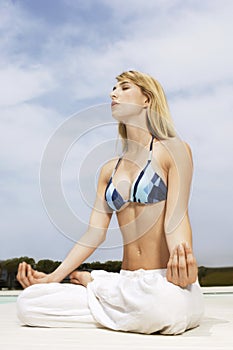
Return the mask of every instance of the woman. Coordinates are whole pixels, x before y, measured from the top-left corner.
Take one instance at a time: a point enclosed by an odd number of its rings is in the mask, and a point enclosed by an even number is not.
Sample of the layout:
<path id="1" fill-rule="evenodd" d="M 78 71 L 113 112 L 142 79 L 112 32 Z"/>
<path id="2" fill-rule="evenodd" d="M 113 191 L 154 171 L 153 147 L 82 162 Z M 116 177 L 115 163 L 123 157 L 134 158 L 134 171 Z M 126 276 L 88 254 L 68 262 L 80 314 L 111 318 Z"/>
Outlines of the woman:
<path id="1" fill-rule="evenodd" d="M 119 133 L 123 142 L 123 155 L 118 160 L 114 159 L 103 165 L 99 178 L 96 199 L 87 231 L 77 243 L 60 266 L 52 273 L 47 275 L 36 271 L 25 263 L 19 265 L 17 279 L 25 289 L 18 298 L 18 315 L 23 324 L 52 327 L 61 326 L 81 326 L 87 324 L 97 327 L 104 326 L 110 329 L 143 333 L 179 334 L 198 325 L 203 313 L 203 301 L 197 278 L 197 265 L 192 250 L 192 234 L 188 214 L 188 204 L 192 173 L 192 158 L 189 146 L 178 138 L 172 122 L 163 89 L 157 81 L 146 74 L 134 71 L 123 72 L 118 78 L 111 94 L 112 104 L 112 116 L 119 121 Z M 116 212 L 124 243 L 122 267 L 120 273 L 110 273 L 103 271 L 82 272 L 74 270 L 89 257 L 104 240 L 113 212 Z M 63 280 L 69 273 L 72 284 L 64 284 L 56 283 Z"/>

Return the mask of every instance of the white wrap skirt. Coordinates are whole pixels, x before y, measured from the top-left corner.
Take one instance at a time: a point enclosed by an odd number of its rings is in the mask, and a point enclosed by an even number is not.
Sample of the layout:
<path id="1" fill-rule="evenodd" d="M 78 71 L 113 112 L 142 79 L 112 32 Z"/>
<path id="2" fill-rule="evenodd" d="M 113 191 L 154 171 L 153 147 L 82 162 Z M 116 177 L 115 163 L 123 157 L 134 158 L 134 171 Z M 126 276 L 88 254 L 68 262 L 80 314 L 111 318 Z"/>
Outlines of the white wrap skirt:
<path id="1" fill-rule="evenodd" d="M 146 270 L 141 269 L 134 271 L 122 270 L 118 273 L 111 273 L 101 270 L 95 270 L 91 272 L 93 280 L 85 287 L 79 285 L 54 283 L 46 284 L 37 284 L 27 288 L 21 293 L 17 300 L 18 316 L 22 324 L 33 326 L 52 327 L 106 327 L 118 331 L 125 331 L 149 334 L 157 332 L 164 334 L 180 334 L 189 329 L 199 325 L 204 311 L 202 293 L 198 281 L 186 288 L 182 288 L 167 281 L 166 276 L 166 269 Z"/>

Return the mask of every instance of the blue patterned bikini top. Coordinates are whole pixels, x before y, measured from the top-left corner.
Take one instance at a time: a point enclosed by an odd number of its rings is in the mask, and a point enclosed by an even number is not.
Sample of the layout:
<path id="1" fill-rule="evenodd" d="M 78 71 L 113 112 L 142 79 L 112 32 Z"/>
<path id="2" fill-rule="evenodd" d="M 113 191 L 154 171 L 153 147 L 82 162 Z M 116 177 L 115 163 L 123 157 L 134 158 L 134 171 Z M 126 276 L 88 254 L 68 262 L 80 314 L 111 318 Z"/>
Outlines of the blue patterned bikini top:
<path id="1" fill-rule="evenodd" d="M 154 137 L 152 135 L 152 139 L 150 145 L 150 151 L 148 160 L 146 165 L 134 181 L 131 187 L 130 193 L 130 197 L 128 200 L 124 200 L 113 184 L 112 181 L 114 175 L 123 157 L 120 157 L 114 169 L 105 191 L 105 198 L 110 208 L 115 211 L 119 211 L 125 204 L 129 202 L 133 202 L 145 204 L 149 204 L 156 203 L 167 199 L 167 188 L 164 182 L 160 176 L 153 170 L 151 163 L 152 156 L 153 142 Z"/>

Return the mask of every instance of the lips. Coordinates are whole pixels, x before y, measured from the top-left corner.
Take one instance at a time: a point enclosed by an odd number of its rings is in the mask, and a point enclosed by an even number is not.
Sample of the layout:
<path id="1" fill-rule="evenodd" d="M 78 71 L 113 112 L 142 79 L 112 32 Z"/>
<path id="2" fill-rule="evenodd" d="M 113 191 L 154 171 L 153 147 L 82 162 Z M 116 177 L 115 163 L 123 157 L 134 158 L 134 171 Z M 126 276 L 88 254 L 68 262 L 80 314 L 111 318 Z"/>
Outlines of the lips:
<path id="1" fill-rule="evenodd" d="M 112 107 L 117 104 L 119 103 L 115 101 L 112 101 L 111 105 Z"/>

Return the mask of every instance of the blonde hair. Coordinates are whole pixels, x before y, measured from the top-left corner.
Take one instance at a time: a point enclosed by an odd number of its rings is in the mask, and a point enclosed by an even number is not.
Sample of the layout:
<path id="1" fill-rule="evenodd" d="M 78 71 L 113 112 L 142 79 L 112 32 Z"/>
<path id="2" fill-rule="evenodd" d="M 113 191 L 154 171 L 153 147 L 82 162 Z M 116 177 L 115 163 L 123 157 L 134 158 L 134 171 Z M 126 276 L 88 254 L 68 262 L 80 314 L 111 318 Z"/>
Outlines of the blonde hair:
<path id="1" fill-rule="evenodd" d="M 116 77 L 117 81 L 120 82 L 128 79 L 140 88 L 143 94 L 148 98 L 149 102 L 149 106 L 147 116 L 147 124 L 149 132 L 153 135 L 156 139 L 161 140 L 176 136 L 174 125 L 172 120 L 164 91 L 160 83 L 156 80 L 150 76 L 144 73 L 139 72 L 129 70 L 131 71 L 124 72 Z M 127 146 L 127 133 L 125 124 L 119 121 L 118 131 L 122 139 L 124 150 Z"/>

